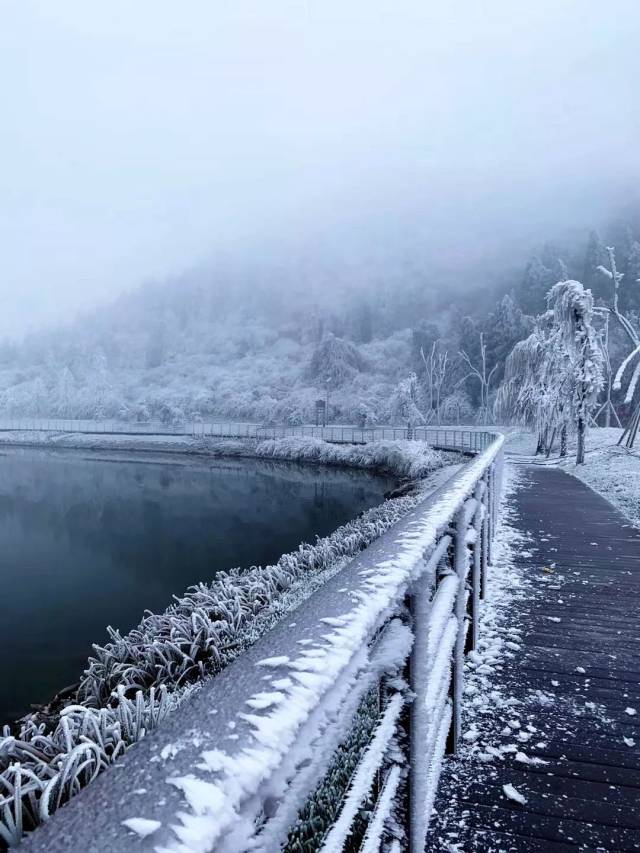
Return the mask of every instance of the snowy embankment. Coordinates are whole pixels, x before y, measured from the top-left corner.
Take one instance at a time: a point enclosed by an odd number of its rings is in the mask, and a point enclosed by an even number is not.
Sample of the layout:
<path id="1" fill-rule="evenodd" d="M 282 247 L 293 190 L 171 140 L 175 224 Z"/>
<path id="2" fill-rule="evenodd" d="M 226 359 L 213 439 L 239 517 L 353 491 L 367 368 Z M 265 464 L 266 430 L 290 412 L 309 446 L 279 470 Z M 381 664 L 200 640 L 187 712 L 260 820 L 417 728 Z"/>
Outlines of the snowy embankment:
<path id="1" fill-rule="evenodd" d="M 445 466 L 446 456 L 418 442 L 380 442 L 378 447 L 317 447 L 321 442 L 305 440 L 299 447 L 285 439 L 281 450 L 278 441 L 268 441 L 247 449 L 244 442 L 223 442 L 225 447 L 241 445 L 238 454 L 384 468 L 403 476 L 430 476 L 414 494 L 386 501 L 313 544 L 304 544 L 274 565 L 219 573 L 211 584 L 202 583 L 188 590 L 161 614 L 148 614 L 136 628 L 125 635 L 109 628 L 110 642 L 96 647 L 78 689 L 48 711 L 29 715 L 13 733 L 6 726 L 0 739 L 0 802 L 7 798 L 0 816 L 0 842 L 14 843 L 25 829 L 35 826 L 151 730 L 203 679 L 221 670 L 347 563 L 425 498 L 426 494 L 454 473 L 453 466 Z M 95 447 L 102 449 L 162 449 L 146 435 L 141 441 L 115 436 L 55 436 L 71 443 L 52 440 L 50 446 Z M 211 452 L 190 439 L 167 442 L 163 436 L 162 444 L 197 452 Z M 218 441 L 215 454 L 223 453 Z"/>
<path id="2" fill-rule="evenodd" d="M 380 440 L 361 445 L 331 444 L 316 438 L 301 438 L 294 437 L 263 441 L 258 444 L 255 451 L 257 456 L 264 457 L 370 469 L 387 472 L 397 476 L 413 479 L 423 478 L 436 468 L 443 464 L 444 454 L 435 450 L 422 441 L 390 440 Z"/>
<path id="3" fill-rule="evenodd" d="M 189 454 L 207 456 L 266 458 L 270 459 L 366 469 L 409 479 L 421 479 L 453 459 L 448 454 L 435 450 L 423 441 L 391 440 L 377 440 L 364 444 L 333 444 L 319 438 L 299 437 L 260 440 L 248 439 L 199 438 L 191 436 L 94 434 L 29 431 L 0 431 L 0 444 L 54 448 Z"/>

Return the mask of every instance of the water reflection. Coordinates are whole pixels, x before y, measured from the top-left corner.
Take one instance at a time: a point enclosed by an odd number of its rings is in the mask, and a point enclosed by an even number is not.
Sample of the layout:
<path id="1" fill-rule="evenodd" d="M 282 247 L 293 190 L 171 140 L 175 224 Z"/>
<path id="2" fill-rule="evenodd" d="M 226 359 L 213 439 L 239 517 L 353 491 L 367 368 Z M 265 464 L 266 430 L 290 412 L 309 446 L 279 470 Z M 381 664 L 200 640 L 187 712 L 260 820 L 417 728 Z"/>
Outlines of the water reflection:
<path id="1" fill-rule="evenodd" d="M 138 622 L 145 608 L 160 610 L 193 582 L 212 579 L 220 569 L 274 562 L 282 553 L 328 533 L 359 512 L 379 502 L 391 482 L 362 473 L 248 460 L 175 460 L 109 455 L 92 456 L 80 451 L 57 452 L 17 449 L 0 454 L 0 722 L 13 719 L 35 702 L 44 702 L 62 687 L 78 679 L 93 642 L 104 642 L 107 623 L 126 631 Z"/>

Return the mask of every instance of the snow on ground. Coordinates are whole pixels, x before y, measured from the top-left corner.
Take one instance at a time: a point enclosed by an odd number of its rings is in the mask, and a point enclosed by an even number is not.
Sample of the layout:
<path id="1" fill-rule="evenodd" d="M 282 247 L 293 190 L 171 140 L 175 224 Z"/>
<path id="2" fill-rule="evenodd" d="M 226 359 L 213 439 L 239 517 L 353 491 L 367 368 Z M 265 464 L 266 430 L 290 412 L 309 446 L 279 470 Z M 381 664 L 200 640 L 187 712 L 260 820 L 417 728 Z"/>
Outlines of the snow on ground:
<path id="1" fill-rule="evenodd" d="M 465 830 L 464 812 L 457 800 L 466 785 L 478 782 L 478 766 L 490 768 L 501 764 L 507 756 L 519 756 L 519 760 L 527 763 L 526 742 L 534 733 L 528 730 L 523 700 L 512 697 L 505 686 L 503 672 L 520 651 L 522 639 L 522 627 L 519 623 L 517 603 L 529 599 L 536 594 L 532 581 L 518 565 L 516 557 L 530 546 L 529 540 L 516 528 L 511 496 L 524 484 L 524 475 L 515 467 L 506 463 L 503 497 L 488 583 L 488 597 L 481 610 L 478 649 L 469 653 L 465 665 L 465 679 L 462 740 L 457 755 L 446 762 L 439 792 L 437 808 L 429 835 L 437 839 L 442 849 L 467 849 L 455 846 L 464 839 Z M 503 788 L 503 797 L 522 802 L 527 794 L 507 779 Z"/>
<path id="2" fill-rule="evenodd" d="M 640 527 L 640 446 L 632 451 L 624 447 L 617 447 L 616 444 L 602 447 L 587 454 L 585 464 L 578 466 L 572 460 L 561 465 L 567 472 L 580 479 L 612 503 L 636 526 Z"/>
<path id="3" fill-rule="evenodd" d="M 536 436 L 533 432 L 519 428 L 497 428 L 505 434 L 505 448 L 507 452 L 525 456 L 534 456 L 536 443 Z M 598 427 L 589 429 L 587 434 L 586 445 L 588 460 L 588 454 L 604 446 L 616 445 L 622 431 L 617 428 Z M 576 444 L 575 436 L 569 436 L 568 443 L 569 454 L 575 454 Z M 550 459 L 557 459 L 559 448 L 556 440 Z M 541 460 L 545 457 L 537 457 Z"/>
<path id="4" fill-rule="evenodd" d="M 640 440 L 634 450 L 616 446 L 622 431 L 618 428 L 591 428 L 587 435 L 587 449 L 584 465 L 575 465 L 575 439 L 569 439 L 569 457 L 560 461 L 556 449 L 547 463 L 559 465 L 568 473 L 580 479 L 612 503 L 636 526 L 640 526 Z M 533 433 L 520 430 L 514 430 L 506 435 L 505 446 L 507 451 L 515 455 L 532 456 L 535 450 L 535 437 Z M 542 457 L 538 457 L 538 461 L 547 461 Z"/>

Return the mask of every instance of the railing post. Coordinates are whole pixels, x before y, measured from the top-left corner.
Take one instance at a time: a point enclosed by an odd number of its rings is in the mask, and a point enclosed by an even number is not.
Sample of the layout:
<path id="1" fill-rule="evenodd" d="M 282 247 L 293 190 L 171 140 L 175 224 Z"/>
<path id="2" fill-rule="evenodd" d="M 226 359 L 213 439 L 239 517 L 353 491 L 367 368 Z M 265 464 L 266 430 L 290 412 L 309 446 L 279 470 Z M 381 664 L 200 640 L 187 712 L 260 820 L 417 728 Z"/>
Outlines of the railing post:
<path id="1" fill-rule="evenodd" d="M 466 578 L 468 566 L 468 552 L 466 542 L 466 513 L 463 505 L 456 515 L 455 528 L 455 534 L 453 542 L 453 567 L 458 579 L 458 587 L 455 605 L 455 614 L 457 622 L 457 635 L 453 658 L 451 692 L 452 704 L 452 726 L 447 751 L 453 754 L 457 751 L 457 746 L 461 731 L 461 713 L 464 678 L 464 652 L 466 628 Z"/>
<path id="2" fill-rule="evenodd" d="M 423 576 L 418 580 L 410 599 L 410 604 L 414 639 L 410 662 L 410 674 L 411 688 L 415 697 L 410 708 L 409 727 L 409 750 L 410 754 L 408 791 L 409 797 L 409 848 L 410 852 L 424 850 L 427 828 L 425 817 L 425 807 L 428 789 L 428 775 L 425 771 L 425 747 L 424 738 L 429 729 L 429 711 L 426 706 L 426 695 L 430 664 L 427 654 L 428 637 L 432 590 L 427 578 Z"/>
<path id="3" fill-rule="evenodd" d="M 486 471 L 483 479 L 485 486 L 483 497 L 483 506 L 484 510 L 482 520 L 481 543 L 481 599 L 486 601 L 488 593 L 488 574 L 490 529 L 489 518 L 490 485 L 489 480 L 489 472 Z"/>
<path id="4" fill-rule="evenodd" d="M 482 568 L 482 529 L 483 509 L 482 500 L 485 487 L 484 481 L 480 481 L 476 486 L 474 495 L 477 503 L 474 513 L 473 524 L 475 532 L 475 537 L 473 545 L 473 552 L 470 617 L 471 623 L 471 629 L 467 646 L 467 651 L 477 649 L 479 624 Z"/>
<path id="5" fill-rule="evenodd" d="M 492 543 L 494 532 L 494 471 L 492 465 L 487 472 L 487 517 L 488 521 L 487 528 L 487 561 L 490 566 L 492 560 Z"/>

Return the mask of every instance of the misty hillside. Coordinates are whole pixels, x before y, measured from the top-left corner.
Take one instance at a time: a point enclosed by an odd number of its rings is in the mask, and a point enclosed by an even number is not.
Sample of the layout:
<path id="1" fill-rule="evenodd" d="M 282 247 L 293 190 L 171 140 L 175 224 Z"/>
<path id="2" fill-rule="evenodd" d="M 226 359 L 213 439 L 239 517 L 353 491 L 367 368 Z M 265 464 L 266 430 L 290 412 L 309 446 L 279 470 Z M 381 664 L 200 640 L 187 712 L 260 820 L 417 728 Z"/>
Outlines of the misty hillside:
<path id="1" fill-rule="evenodd" d="M 330 420 L 369 423 L 406 421 L 406 397 L 415 400 L 420 418 L 453 422 L 474 419 L 480 402 L 480 384 L 459 352 L 464 350 L 472 367 L 480 366 L 480 332 L 486 345 L 486 373 L 494 369 L 489 394 L 498 388 L 505 359 L 516 342 L 530 334 L 533 316 L 545 309 L 545 294 L 559 278 L 578 278 L 599 297 L 606 296 L 607 281 L 596 269 L 604 261 L 604 242 L 616 241 L 620 266 L 631 286 L 640 276 L 640 244 L 637 218 L 629 217 L 609 225 L 601 239 L 595 231 L 559 245 L 547 243 L 527 259 L 505 255 L 498 264 L 467 270 L 435 269 L 424 258 L 338 257 L 279 262 L 272 257 L 222 261 L 212 267 L 159 283 L 145 285 L 65 327 L 34 334 L 19 343 L 5 342 L 0 351 L 0 407 L 5 416 L 40 416 L 180 420 L 195 417 L 223 417 L 295 424 L 313 420 L 315 400 L 328 395 Z M 640 285 L 620 291 L 625 310 L 640 309 Z"/>

